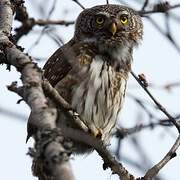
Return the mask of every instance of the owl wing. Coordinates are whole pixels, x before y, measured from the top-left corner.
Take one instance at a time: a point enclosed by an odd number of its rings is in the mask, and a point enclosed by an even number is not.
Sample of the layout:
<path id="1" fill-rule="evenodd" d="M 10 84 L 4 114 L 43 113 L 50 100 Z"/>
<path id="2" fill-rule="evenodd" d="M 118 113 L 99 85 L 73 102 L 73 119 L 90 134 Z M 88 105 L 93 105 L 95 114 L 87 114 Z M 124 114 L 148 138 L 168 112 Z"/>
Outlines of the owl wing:
<path id="1" fill-rule="evenodd" d="M 72 87 L 74 87 L 84 80 L 84 79 L 86 75 L 86 71 L 83 71 L 83 69 L 89 67 L 90 64 L 95 56 L 96 48 L 92 45 L 81 42 L 76 42 L 72 40 L 65 45 L 58 49 L 49 59 L 44 66 L 44 76 L 50 83 L 53 87 L 55 87 L 59 94 L 69 103 L 71 103 L 71 99 L 73 95 L 72 92 Z"/>
<path id="2" fill-rule="evenodd" d="M 49 81 L 52 86 L 54 86 L 65 77 L 72 68 L 72 66 L 69 62 L 68 60 L 70 56 L 73 58 L 73 52 L 70 52 L 74 43 L 75 42 L 71 41 L 69 42 L 55 51 L 55 53 L 50 57 L 46 63 L 43 68 L 44 72 L 44 77 Z"/>

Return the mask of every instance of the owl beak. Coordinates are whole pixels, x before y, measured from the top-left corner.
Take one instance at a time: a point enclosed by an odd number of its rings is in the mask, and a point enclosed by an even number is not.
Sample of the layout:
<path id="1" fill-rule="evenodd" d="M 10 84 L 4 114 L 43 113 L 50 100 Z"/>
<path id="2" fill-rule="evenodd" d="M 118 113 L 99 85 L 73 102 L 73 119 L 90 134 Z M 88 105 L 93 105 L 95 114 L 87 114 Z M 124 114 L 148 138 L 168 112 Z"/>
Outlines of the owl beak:
<path id="1" fill-rule="evenodd" d="M 117 30 L 117 24 L 114 22 L 113 22 L 110 27 L 109 30 L 112 34 L 114 36 L 116 34 Z"/>

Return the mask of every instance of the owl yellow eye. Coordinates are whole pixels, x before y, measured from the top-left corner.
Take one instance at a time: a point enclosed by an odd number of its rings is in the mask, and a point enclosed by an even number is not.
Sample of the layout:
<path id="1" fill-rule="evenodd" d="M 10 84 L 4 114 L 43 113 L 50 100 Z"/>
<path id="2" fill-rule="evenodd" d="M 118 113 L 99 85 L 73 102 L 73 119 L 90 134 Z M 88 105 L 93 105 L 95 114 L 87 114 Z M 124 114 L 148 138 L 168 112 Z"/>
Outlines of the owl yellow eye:
<path id="1" fill-rule="evenodd" d="M 128 18 L 126 16 L 122 16 L 120 19 L 120 22 L 123 24 L 127 24 L 128 22 Z"/>
<path id="2" fill-rule="evenodd" d="M 98 25 L 102 25 L 104 22 L 105 21 L 103 17 L 98 17 L 96 18 L 96 22 Z"/>

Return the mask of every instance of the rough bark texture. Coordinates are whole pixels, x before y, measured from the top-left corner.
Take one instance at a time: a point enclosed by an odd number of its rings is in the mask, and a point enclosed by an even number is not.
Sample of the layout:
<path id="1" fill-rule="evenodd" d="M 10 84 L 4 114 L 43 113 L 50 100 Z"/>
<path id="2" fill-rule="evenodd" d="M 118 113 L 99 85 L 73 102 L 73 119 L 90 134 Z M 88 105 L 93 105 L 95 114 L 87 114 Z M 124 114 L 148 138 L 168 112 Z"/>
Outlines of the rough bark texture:
<path id="1" fill-rule="evenodd" d="M 9 0 L 1 0 L 0 3 L 0 47 L 1 63 L 6 63 L 6 64 L 15 66 L 21 74 L 21 79 L 23 84 L 23 88 L 21 88 L 21 95 L 22 97 L 30 107 L 32 112 L 32 123 L 34 123 L 38 130 L 42 131 L 47 129 L 52 131 L 56 127 L 55 123 L 56 117 L 56 108 L 49 108 L 48 104 L 41 85 L 42 79 L 42 73 L 36 64 L 32 61 L 30 57 L 22 52 L 17 46 L 12 43 L 9 39 L 11 32 L 12 23 L 13 17 L 12 5 Z M 68 180 L 74 180 L 74 177 L 71 171 L 71 168 L 67 158 L 61 158 L 61 161 L 54 161 L 54 157 L 61 157 L 62 150 L 66 155 L 66 151 L 58 140 L 58 144 L 54 139 L 48 142 L 49 144 L 46 146 L 42 146 L 43 140 L 36 138 L 36 146 L 35 150 L 40 152 L 39 157 L 43 162 L 44 166 L 49 173 L 51 178 L 58 180 L 66 178 Z M 41 174 L 39 174 L 39 179 L 45 180 Z M 10 87 L 13 89 L 18 91 L 18 87 Z M 37 144 L 41 144 L 41 146 L 37 146 Z M 39 148 L 43 147 L 43 149 Z"/>

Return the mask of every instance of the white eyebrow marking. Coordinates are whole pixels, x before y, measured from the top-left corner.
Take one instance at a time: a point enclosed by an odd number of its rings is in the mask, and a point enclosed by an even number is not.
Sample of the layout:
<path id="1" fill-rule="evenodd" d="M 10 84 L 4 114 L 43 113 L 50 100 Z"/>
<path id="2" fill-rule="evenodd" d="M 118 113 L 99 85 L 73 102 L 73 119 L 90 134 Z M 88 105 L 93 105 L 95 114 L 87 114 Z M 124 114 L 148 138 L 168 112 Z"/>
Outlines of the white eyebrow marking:
<path id="1" fill-rule="evenodd" d="M 103 15 L 107 17 L 110 17 L 110 14 L 106 12 L 100 12 L 95 15 Z"/>

